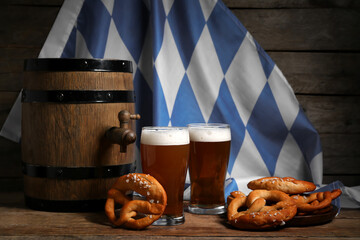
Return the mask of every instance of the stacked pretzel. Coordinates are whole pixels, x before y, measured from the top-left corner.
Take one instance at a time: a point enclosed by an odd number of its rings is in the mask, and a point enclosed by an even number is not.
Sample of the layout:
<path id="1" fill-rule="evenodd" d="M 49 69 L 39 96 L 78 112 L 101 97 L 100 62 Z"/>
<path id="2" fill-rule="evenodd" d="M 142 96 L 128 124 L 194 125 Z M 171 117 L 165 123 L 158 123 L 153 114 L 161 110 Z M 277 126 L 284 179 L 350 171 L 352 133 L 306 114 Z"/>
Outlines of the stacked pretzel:
<path id="1" fill-rule="evenodd" d="M 248 183 L 248 188 L 254 190 L 247 196 L 239 191 L 232 192 L 227 198 L 228 204 L 228 211 L 227 215 L 229 223 L 233 226 L 240 229 L 266 229 L 284 225 L 296 215 L 302 215 L 326 213 L 332 209 L 331 201 L 341 195 L 341 190 L 337 189 L 332 191 L 321 192 L 309 194 L 304 193 L 314 191 L 316 187 L 313 183 L 299 180 L 289 177 L 279 178 L 281 177 L 267 177 L 254 180 Z"/>
<path id="2" fill-rule="evenodd" d="M 160 218 L 164 211 L 167 203 L 167 196 L 165 191 L 161 184 L 153 177 L 147 174 L 133 173 L 122 176 L 118 179 L 108 192 L 108 196 L 105 207 L 105 213 L 112 224 L 116 226 L 123 226 L 132 229 L 142 229 L 147 227 Z M 127 196 L 128 192 L 134 191 L 146 197 L 144 200 L 134 200 Z M 116 216 L 115 211 L 115 207 L 116 203 L 122 205 L 119 216 Z"/>

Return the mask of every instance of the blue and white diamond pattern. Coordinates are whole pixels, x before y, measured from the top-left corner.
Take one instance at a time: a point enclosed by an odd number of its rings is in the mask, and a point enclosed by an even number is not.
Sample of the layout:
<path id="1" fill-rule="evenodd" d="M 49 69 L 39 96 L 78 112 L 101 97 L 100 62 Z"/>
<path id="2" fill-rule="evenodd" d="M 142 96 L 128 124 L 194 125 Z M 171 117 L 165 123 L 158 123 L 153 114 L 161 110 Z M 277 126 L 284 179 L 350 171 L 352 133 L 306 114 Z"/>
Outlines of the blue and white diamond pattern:
<path id="1" fill-rule="evenodd" d="M 115 23 L 112 19 L 110 25 L 109 29 L 109 33 L 105 50 L 104 56 L 106 56 L 106 58 L 113 59 L 118 59 L 120 58 L 128 60 L 132 62 L 133 64 L 134 72 L 136 71 L 137 67 L 137 63 L 132 56 L 128 49 L 125 45 L 121 37 L 116 29 Z"/>
<path id="2" fill-rule="evenodd" d="M 74 15 L 75 20 L 70 31 L 64 32 L 63 51 L 56 56 L 46 54 L 49 47 L 54 46 L 52 37 L 46 42 L 42 51 L 42 57 L 84 57 L 125 59 L 134 62 L 134 85 L 137 96 L 136 108 L 143 118 L 139 121 L 137 134 L 143 125 L 185 125 L 191 122 L 226 122 L 231 125 L 232 141 L 231 152 L 227 176 L 234 178 L 275 175 L 280 176 L 294 176 L 301 179 L 314 180 L 321 184 L 322 153 L 318 134 L 302 111 L 291 87 L 280 70 L 251 35 L 225 5 L 219 0 L 86 0 L 73 7 L 74 3 L 69 0 L 64 3 L 64 8 L 74 8 L 80 13 Z M 70 28 L 58 19 L 53 28 L 61 27 Z"/>
<path id="3" fill-rule="evenodd" d="M 262 92 L 267 80 L 261 66 L 260 60 L 258 56 L 257 51 L 253 44 L 252 39 L 248 32 L 247 36 L 236 53 L 230 66 L 227 72 L 225 77 L 236 106 L 236 109 L 239 113 L 242 120 L 245 125 L 247 125 L 249 118 L 261 92 Z"/>
<path id="4" fill-rule="evenodd" d="M 195 95 L 202 114 L 205 121 L 208 122 L 213 108 L 219 92 L 220 86 L 224 78 L 220 63 L 216 55 L 216 51 L 214 46 L 211 40 L 211 37 L 207 27 L 205 27 L 194 50 L 187 70 L 187 74 L 193 91 Z M 211 84 L 208 84 L 210 80 Z"/>
<path id="5" fill-rule="evenodd" d="M 164 30 L 164 37 L 161 49 L 155 61 L 155 67 L 163 90 L 167 108 L 169 115 L 171 115 L 180 84 L 185 74 L 185 70 L 179 53 L 175 42 L 171 34 L 171 30 L 168 22 L 166 19 Z"/>

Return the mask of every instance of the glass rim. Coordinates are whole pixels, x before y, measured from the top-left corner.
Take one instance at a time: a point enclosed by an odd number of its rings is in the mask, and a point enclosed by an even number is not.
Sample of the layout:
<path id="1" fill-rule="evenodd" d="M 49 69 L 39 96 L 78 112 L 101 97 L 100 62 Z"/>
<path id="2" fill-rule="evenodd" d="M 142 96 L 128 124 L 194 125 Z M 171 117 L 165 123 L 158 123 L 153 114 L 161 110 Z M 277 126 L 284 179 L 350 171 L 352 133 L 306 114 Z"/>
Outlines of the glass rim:
<path id="1" fill-rule="evenodd" d="M 189 128 L 198 128 L 205 127 L 210 128 L 208 127 L 213 128 L 230 128 L 230 124 L 226 123 L 191 123 L 186 126 Z"/>
<path id="2" fill-rule="evenodd" d="M 153 145 L 185 145 L 190 143 L 190 140 L 189 131 L 187 127 L 162 126 L 146 126 L 148 127 L 143 127 L 141 133 L 141 137 L 140 144 Z"/>
<path id="3" fill-rule="evenodd" d="M 187 127 L 175 126 L 145 126 L 141 128 L 143 129 L 141 130 L 185 130 L 189 129 Z"/>

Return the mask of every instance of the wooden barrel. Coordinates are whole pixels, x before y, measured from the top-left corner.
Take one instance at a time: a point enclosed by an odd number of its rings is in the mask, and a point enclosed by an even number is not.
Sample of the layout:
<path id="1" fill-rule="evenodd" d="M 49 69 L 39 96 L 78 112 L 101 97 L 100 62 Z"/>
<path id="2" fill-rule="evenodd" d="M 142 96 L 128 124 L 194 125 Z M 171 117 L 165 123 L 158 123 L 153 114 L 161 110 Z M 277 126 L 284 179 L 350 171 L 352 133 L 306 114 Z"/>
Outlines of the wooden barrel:
<path id="1" fill-rule="evenodd" d="M 92 211 L 103 210 L 107 191 L 118 177 L 135 170 L 134 151 L 134 144 L 127 145 L 126 152 L 120 152 L 120 146 L 113 143 L 105 137 L 105 133 L 108 129 L 120 126 L 118 114 L 121 110 L 126 110 L 133 114 L 135 110 L 135 100 L 132 76 L 132 66 L 130 61 L 90 59 L 29 59 L 25 61 L 22 100 L 22 140 L 21 138 L 25 201 L 27 206 L 33 209 L 49 211 Z M 135 122 L 130 120 L 126 127 L 135 132 Z"/>

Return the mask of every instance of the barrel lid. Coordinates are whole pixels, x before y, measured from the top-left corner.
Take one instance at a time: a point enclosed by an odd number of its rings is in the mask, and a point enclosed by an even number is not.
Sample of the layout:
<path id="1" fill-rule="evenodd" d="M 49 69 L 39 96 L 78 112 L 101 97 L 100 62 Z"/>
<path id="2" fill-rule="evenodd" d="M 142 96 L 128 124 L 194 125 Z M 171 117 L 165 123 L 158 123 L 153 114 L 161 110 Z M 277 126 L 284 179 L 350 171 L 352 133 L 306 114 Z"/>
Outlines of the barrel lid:
<path id="1" fill-rule="evenodd" d="M 72 58 L 37 58 L 35 59 L 26 59 L 24 63 L 24 71 L 92 71 L 115 72 L 128 72 L 132 73 L 132 62 L 126 60 L 104 59 L 94 59 Z"/>

